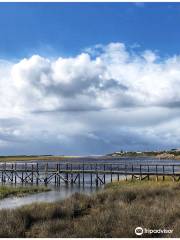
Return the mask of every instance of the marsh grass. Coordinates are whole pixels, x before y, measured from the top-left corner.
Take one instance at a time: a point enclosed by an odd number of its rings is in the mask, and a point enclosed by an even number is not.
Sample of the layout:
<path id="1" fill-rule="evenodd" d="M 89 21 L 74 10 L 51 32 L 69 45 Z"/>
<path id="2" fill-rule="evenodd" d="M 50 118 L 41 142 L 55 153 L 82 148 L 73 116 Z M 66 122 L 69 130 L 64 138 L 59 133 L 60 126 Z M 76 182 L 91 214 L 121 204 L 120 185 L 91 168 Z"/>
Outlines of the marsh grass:
<path id="1" fill-rule="evenodd" d="M 6 186 L 1 185 L 0 188 L 0 199 L 6 198 L 7 197 L 16 196 L 20 197 L 24 196 L 28 194 L 31 194 L 41 192 L 49 191 L 50 189 L 46 188 L 48 187 L 38 186 L 29 186 L 21 187 L 23 186 L 18 187 Z"/>
<path id="2" fill-rule="evenodd" d="M 145 227 L 151 229 L 173 229 L 173 234 L 144 235 L 144 237 L 180 237 L 180 230 L 179 226 L 180 222 L 180 184 L 168 179 L 164 181 L 155 182 L 154 180 L 150 181 L 131 181 L 108 184 L 104 190 L 90 196 L 83 195 L 77 193 L 65 200 L 53 203 L 48 203 L 34 204 L 13 210 L 4 210 L 0 211 L 0 237 L 135 237 L 134 229 L 138 226 Z"/>

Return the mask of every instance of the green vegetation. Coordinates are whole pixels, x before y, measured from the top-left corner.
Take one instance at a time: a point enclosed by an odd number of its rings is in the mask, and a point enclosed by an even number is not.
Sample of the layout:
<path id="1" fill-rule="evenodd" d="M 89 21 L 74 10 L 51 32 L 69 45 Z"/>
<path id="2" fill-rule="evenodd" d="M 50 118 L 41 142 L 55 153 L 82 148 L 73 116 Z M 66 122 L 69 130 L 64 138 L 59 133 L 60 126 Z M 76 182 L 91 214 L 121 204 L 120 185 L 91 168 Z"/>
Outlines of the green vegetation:
<path id="1" fill-rule="evenodd" d="M 0 199 L 1 199 L 12 196 L 17 196 L 19 197 L 29 194 L 37 193 L 47 191 L 51 190 L 46 187 L 40 186 L 32 186 L 18 187 L 4 186 L 0 186 Z"/>
<path id="2" fill-rule="evenodd" d="M 132 151 L 134 152 L 128 151 L 130 152 L 123 151 L 111 153 L 106 155 L 107 156 L 100 157 L 95 157 L 100 159 L 99 160 L 103 159 L 103 161 L 107 158 L 108 160 L 108 157 L 116 157 L 114 158 L 121 157 L 134 157 L 132 158 L 139 157 L 143 157 L 141 158 L 147 157 L 151 157 L 160 158 L 165 159 L 163 158 L 175 159 L 180 160 L 180 151 L 176 150 L 172 150 L 168 151 L 150 151 L 140 152 Z M 44 160 L 51 161 L 51 160 L 55 160 L 59 161 L 62 160 L 75 159 L 81 157 L 79 156 L 69 156 L 61 155 L 57 156 L 53 155 L 16 155 L 14 156 L 0 156 L 0 162 L 22 161 Z"/>
<path id="3" fill-rule="evenodd" d="M 167 179 L 166 181 L 132 181 L 130 180 L 117 183 L 108 184 L 105 188 L 97 193 L 90 196 L 79 194 L 75 194 L 68 199 L 54 203 L 48 203 L 34 204 L 13 210 L 0 210 L 0 237 L 87 237 L 135 237 L 134 229 L 139 226 L 151 229 L 173 229 L 173 234 L 165 234 L 143 235 L 143 237 L 180 237 L 180 230 L 179 226 L 180 222 L 180 183 Z"/>
<path id="4" fill-rule="evenodd" d="M 75 158 L 78 156 L 61 156 L 45 155 L 20 155 L 18 156 L 0 156 L 0 162 L 4 162 L 19 161 L 25 161 L 42 160 L 59 160 L 57 161 L 63 160 L 69 158 Z"/>
<path id="5" fill-rule="evenodd" d="M 169 151 L 153 151 L 137 152 L 122 152 L 124 151 L 116 152 L 112 153 L 107 155 L 107 156 L 116 157 L 143 157 L 141 158 L 146 157 L 153 157 L 161 159 L 175 159 L 180 160 L 180 151 L 177 151 L 171 150 Z"/>

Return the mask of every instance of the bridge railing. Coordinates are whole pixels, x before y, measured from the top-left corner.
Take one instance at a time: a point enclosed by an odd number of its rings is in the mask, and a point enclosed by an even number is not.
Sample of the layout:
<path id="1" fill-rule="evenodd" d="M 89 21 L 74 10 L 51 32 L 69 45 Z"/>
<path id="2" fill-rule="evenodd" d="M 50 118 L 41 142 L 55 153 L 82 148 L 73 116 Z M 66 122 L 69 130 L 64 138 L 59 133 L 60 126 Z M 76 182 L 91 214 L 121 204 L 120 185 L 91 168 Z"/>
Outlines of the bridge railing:
<path id="1" fill-rule="evenodd" d="M 17 171 L 38 172 L 36 171 L 42 172 L 71 171 L 93 171 L 116 172 L 133 174 L 134 173 L 146 174 L 155 173 L 160 174 L 158 173 L 171 174 L 180 174 L 180 164 L 144 164 L 116 163 L 81 163 L 83 162 L 78 163 L 76 162 L 72 163 L 66 162 L 68 163 L 64 163 L 58 162 L 60 163 L 47 163 L 43 164 L 39 163 L 1 163 L 0 166 L 0 172 L 5 171 Z"/>

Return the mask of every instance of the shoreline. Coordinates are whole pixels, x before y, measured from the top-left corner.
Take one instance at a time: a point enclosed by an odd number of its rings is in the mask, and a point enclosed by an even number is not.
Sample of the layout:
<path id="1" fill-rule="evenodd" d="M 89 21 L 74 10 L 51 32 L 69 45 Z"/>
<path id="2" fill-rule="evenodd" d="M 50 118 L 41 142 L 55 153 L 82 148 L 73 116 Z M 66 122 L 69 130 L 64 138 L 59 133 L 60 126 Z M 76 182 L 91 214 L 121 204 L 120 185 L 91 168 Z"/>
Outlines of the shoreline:
<path id="1" fill-rule="evenodd" d="M 44 192 L 50 191 L 50 188 L 48 188 L 44 186 L 13 186 L 14 187 L 7 185 L 1 185 L 0 188 L 0 200 L 3 200 L 7 198 L 14 197 L 22 197 L 33 194 Z"/>
<path id="2" fill-rule="evenodd" d="M 159 237 L 176 237 L 180 234 L 178 217 L 180 213 L 179 207 L 180 187 L 180 182 L 174 182 L 168 178 L 164 181 L 155 181 L 153 178 L 149 181 L 132 181 L 130 180 L 126 181 L 114 182 L 106 185 L 105 189 L 102 190 L 89 196 L 84 194 L 76 193 L 67 199 L 52 203 L 38 203 L 29 205 L 13 210 L 0 210 L 0 220 L 2 224 L 0 226 L 0 237 L 81 237 L 101 237 L 135 237 L 134 229 L 139 225 L 151 229 L 157 229 L 165 227 L 169 229 L 173 229 L 173 235 L 163 234 L 156 235 Z M 145 234 L 144 237 L 152 237 Z"/>
<path id="3" fill-rule="evenodd" d="M 24 157 L 15 157 L 17 156 L 11 157 L 0 157 L 0 163 L 13 162 L 20 161 L 24 162 L 29 161 L 58 161 L 71 160 L 71 161 L 79 159 L 96 159 L 100 161 L 103 160 L 101 161 L 111 160 L 119 158 L 120 159 L 129 158 L 133 158 L 135 159 L 140 158 L 145 159 L 143 158 L 147 158 L 166 159 L 173 159 L 180 160 L 180 156 L 176 156 L 172 154 L 161 154 L 159 155 L 154 156 L 152 155 L 145 155 L 133 156 L 129 155 L 121 156 L 100 156 L 102 157 L 86 156 L 83 157 L 79 156 L 47 156 L 29 157 L 30 156 Z"/>

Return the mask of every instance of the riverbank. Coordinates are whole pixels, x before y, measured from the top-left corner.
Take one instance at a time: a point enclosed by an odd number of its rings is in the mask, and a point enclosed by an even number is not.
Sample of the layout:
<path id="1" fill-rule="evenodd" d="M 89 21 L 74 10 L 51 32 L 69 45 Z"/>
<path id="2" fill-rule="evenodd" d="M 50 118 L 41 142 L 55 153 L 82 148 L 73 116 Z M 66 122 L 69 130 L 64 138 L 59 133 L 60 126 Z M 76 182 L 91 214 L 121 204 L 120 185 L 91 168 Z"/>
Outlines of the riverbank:
<path id="1" fill-rule="evenodd" d="M 165 234 L 161 233 L 153 236 L 162 237 L 180 237 L 180 231 L 179 226 L 180 206 L 179 202 L 180 194 L 180 183 L 172 182 L 172 180 L 160 181 L 133 181 L 128 180 L 106 185 L 105 189 L 101 190 L 97 193 L 90 196 L 80 194 L 76 194 L 65 200 L 54 203 L 48 203 L 34 204 L 13 210 L 0 210 L 0 237 L 135 237 L 134 229 L 138 226 L 151 229 L 172 229 L 173 233 Z M 143 237 L 152 237 L 152 235 L 147 234 Z"/>
<path id="2" fill-rule="evenodd" d="M 38 161 L 47 161 L 51 162 L 56 161 L 71 161 L 76 160 L 74 161 L 81 160 L 79 161 L 84 160 L 95 159 L 99 161 L 103 161 L 117 159 L 131 158 L 138 159 L 154 158 L 159 159 L 169 159 L 180 160 L 180 152 L 175 153 L 169 152 L 165 153 L 165 152 L 156 153 L 151 152 L 147 153 L 145 152 L 140 153 L 132 152 L 127 152 L 129 153 L 117 154 L 113 154 L 98 156 L 83 156 L 85 157 L 79 156 L 42 156 L 0 156 L 0 163 L 23 161 L 25 162 Z"/>
<path id="3" fill-rule="evenodd" d="M 0 200 L 8 197 L 22 197 L 29 194 L 33 194 L 43 192 L 49 191 L 50 189 L 46 187 L 40 186 L 29 186 L 21 187 L 23 186 L 18 187 L 6 186 L 0 186 Z"/>
<path id="4" fill-rule="evenodd" d="M 41 161 L 39 160 L 48 161 L 53 160 L 57 161 L 64 160 L 69 158 L 73 159 L 71 158 L 78 158 L 75 156 L 70 156 L 72 157 L 68 156 L 0 156 L 0 161 L 1 163 L 6 162 L 23 161 L 38 161 L 36 160 Z"/>

